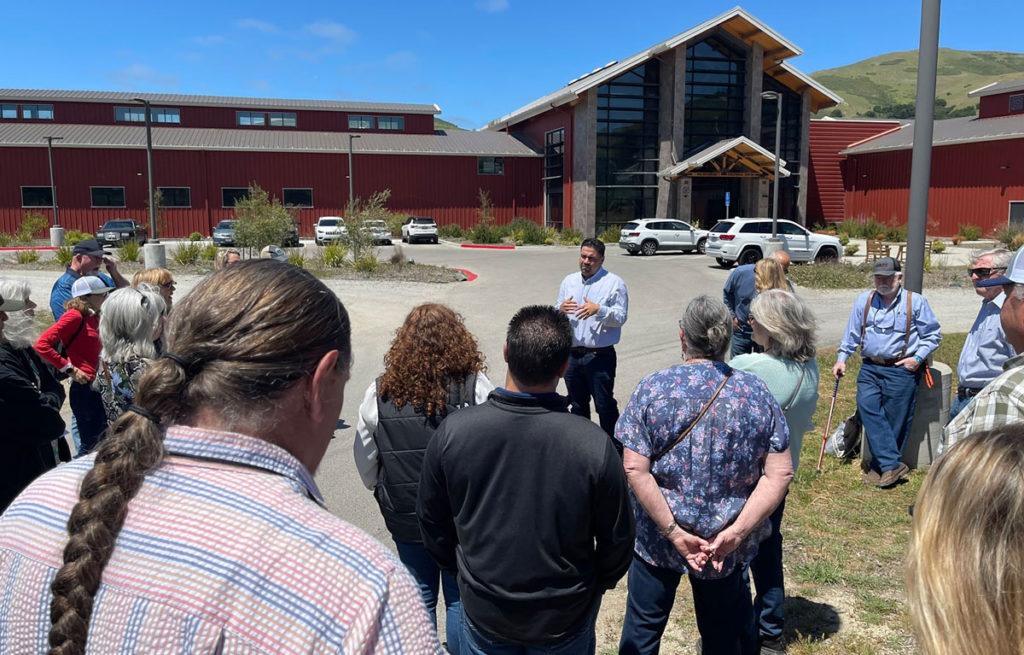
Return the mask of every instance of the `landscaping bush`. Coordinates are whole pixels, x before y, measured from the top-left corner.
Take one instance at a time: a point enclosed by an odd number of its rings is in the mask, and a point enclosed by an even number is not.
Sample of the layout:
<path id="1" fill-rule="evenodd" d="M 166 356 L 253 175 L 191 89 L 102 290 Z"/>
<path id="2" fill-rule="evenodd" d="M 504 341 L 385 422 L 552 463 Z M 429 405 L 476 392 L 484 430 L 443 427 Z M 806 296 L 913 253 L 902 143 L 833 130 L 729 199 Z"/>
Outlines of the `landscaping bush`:
<path id="1" fill-rule="evenodd" d="M 1024 244 L 1024 234 L 1019 233 L 1014 236 L 1010 244 L 1010 250 L 1015 251 L 1021 248 Z"/>
<path id="2" fill-rule="evenodd" d="M 620 241 L 622 226 L 620 225 L 611 225 L 598 236 L 598 238 L 607 245 L 612 244 L 616 244 Z"/>
<path id="3" fill-rule="evenodd" d="M 288 263 L 303 269 L 307 268 L 306 267 L 306 259 L 304 255 L 300 252 L 301 253 L 292 253 L 288 255 Z"/>
<path id="4" fill-rule="evenodd" d="M 466 231 L 466 237 L 472 242 L 478 244 L 495 244 L 500 243 L 504 235 L 504 229 L 500 226 L 487 222 L 481 221 Z"/>
<path id="5" fill-rule="evenodd" d="M 354 270 L 365 273 L 374 272 L 379 268 L 380 264 L 375 254 L 371 252 L 367 252 L 354 261 Z"/>
<path id="6" fill-rule="evenodd" d="M 522 218 L 516 218 L 505 226 L 506 233 L 515 245 L 541 245 L 546 243 L 549 238 L 553 238 L 554 234 L 554 230 L 540 225 L 538 223 Z"/>
<path id="7" fill-rule="evenodd" d="M 201 247 L 199 243 L 189 242 L 178 246 L 173 255 L 173 260 L 180 265 L 187 266 L 195 263 L 199 258 Z"/>
<path id="8" fill-rule="evenodd" d="M 844 253 L 847 256 L 854 256 L 859 250 L 859 244 L 850 244 L 846 245 L 845 244 Z"/>
<path id="9" fill-rule="evenodd" d="M 1017 237 L 1021 235 L 1020 229 L 1012 227 L 1008 227 L 998 234 L 997 240 L 1009 249 L 1014 249 L 1013 244 Z"/>
<path id="10" fill-rule="evenodd" d="M 235 230 L 235 242 L 240 247 L 246 247 L 258 251 L 269 245 L 279 245 L 284 243 L 293 235 L 293 218 L 277 197 L 271 197 L 269 193 L 254 183 L 248 189 L 247 196 L 237 201 L 235 205 L 235 214 L 238 220 Z M 199 246 L 197 242 L 192 242 L 196 249 L 196 257 L 198 257 Z"/>
<path id="11" fill-rule="evenodd" d="M 38 252 L 33 249 L 19 251 L 17 254 L 17 262 L 20 264 L 25 264 L 37 262 L 40 257 Z"/>
<path id="12" fill-rule="evenodd" d="M 76 230 L 70 230 L 65 233 L 65 245 L 70 248 L 71 248 L 82 240 L 93 239 L 94 235 Z"/>
<path id="13" fill-rule="evenodd" d="M 582 233 L 577 229 L 573 227 L 566 227 L 560 233 L 558 239 L 559 243 L 566 245 L 579 245 L 583 239 Z"/>
<path id="14" fill-rule="evenodd" d="M 121 261 L 133 262 L 137 262 L 140 254 L 140 245 L 135 241 L 126 241 L 118 250 L 118 256 Z"/>
<path id="15" fill-rule="evenodd" d="M 883 239 L 890 227 L 872 217 L 867 219 L 862 220 L 850 218 L 840 222 L 832 226 L 837 232 L 841 233 L 845 232 L 848 236 L 854 238 L 874 239 L 882 236 Z"/>
<path id="16" fill-rule="evenodd" d="M 898 227 L 890 227 L 885 230 L 885 239 L 889 241 L 907 241 L 907 226 L 900 226 Z"/>
<path id="17" fill-rule="evenodd" d="M 964 240 L 971 241 L 979 240 L 982 236 L 982 229 L 978 226 L 970 224 L 960 225 L 958 232 L 958 236 L 962 236 Z"/>
<path id="18" fill-rule="evenodd" d="M 71 247 L 65 246 L 61 246 L 55 252 L 55 256 L 54 258 L 57 263 L 63 266 L 67 266 L 71 264 L 73 257 L 73 252 Z"/>
<path id="19" fill-rule="evenodd" d="M 213 261 L 216 257 L 219 248 L 216 243 L 209 242 L 201 244 L 199 258 L 204 261 Z"/>
<path id="20" fill-rule="evenodd" d="M 189 236 L 189 241 L 194 242 L 202 241 L 203 239 L 203 235 L 202 235 L 198 232 L 192 232 Z"/>
<path id="21" fill-rule="evenodd" d="M 932 245 L 932 252 L 938 254 L 945 252 L 946 248 L 946 244 L 940 240 L 935 240 Z"/>
<path id="22" fill-rule="evenodd" d="M 13 239 L 12 235 L 5 233 L 0 233 L 0 247 L 8 247 L 12 243 Z"/>
<path id="23" fill-rule="evenodd" d="M 842 246 L 848 245 L 850 240 L 850 236 L 845 232 L 838 233 L 838 238 Z"/>
<path id="24" fill-rule="evenodd" d="M 346 257 L 348 253 L 348 248 L 345 244 L 338 242 L 326 244 L 321 250 L 321 258 L 325 266 L 335 268 L 343 266 Z"/>
<path id="25" fill-rule="evenodd" d="M 409 216 L 409 214 L 389 214 L 387 218 L 385 219 L 392 236 L 401 237 L 401 227 Z"/>
<path id="26" fill-rule="evenodd" d="M 447 224 L 439 226 L 438 230 L 440 238 L 451 239 L 461 239 L 465 238 L 465 232 L 461 226 L 457 224 Z"/>
<path id="27" fill-rule="evenodd" d="M 18 243 L 25 244 L 31 244 L 35 238 L 43 236 L 45 230 L 49 225 L 48 221 L 41 213 L 29 211 L 25 216 L 18 231 L 15 235 L 15 239 Z"/>

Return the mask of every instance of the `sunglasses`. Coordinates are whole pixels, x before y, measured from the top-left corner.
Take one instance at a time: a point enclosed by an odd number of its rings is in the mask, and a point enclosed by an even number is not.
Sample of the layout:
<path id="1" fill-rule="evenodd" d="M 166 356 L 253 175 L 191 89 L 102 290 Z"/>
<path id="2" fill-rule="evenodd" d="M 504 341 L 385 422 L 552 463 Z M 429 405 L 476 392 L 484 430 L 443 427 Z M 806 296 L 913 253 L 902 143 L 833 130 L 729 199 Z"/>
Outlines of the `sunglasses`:
<path id="1" fill-rule="evenodd" d="M 967 271 L 969 275 L 976 275 L 979 277 L 987 277 L 991 275 L 994 271 L 1005 271 L 1007 267 L 995 267 L 993 268 L 968 268 Z"/>

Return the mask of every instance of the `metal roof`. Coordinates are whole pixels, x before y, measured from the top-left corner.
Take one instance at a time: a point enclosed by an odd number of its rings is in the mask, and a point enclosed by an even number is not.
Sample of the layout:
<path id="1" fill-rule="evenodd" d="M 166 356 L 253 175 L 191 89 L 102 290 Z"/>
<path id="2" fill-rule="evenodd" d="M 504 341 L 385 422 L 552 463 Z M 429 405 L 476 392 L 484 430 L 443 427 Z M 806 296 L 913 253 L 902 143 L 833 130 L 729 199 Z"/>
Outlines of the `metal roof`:
<path id="1" fill-rule="evenodd" d="M 569 82 L 565 87 L 532 102 L 511 113 L 489 122 L 482 130 L 498 130 L 540 114 L 551 108 L 575 101 L 582 94 L 667 51 L 685 44 L 696 37 L 715 29 L 723 29 L 749 45 L 760 43 L 764 49 L 764 71 L 789 88 L 799 92 L 809 88 L 812 95 L 812 112 L 841 103 L 843 99 L 782 60 L 802 54 L 802 50 L 738 6 L 695 27 L 676 35 L 621 61 L 612 62 Z"/>
<path id="2" fill-rule="evenodd" d="M 967 97 L 980 97 L 1017 91 L 1024 91 L 1024 79 L 1018 79 L 991 83 L 969 92 Z"/>
<path id="3" fill-rule="evenodd" d="M 997 140 L 1024 139 L 1024 114 L 981 119 L 974 117 L 962 117 L 935 121 L 933 131 L 933 147 Z M 840 152 L 845 155 L 909 149 L 913 147 L 914 126 L 912 121 L 908 121 L 897 129 L 853 145 Z"/>
<path id="4" fill-rule="evenodd" d="M 169 150 L 262 151 L 277 152 L 324 152 L 347 153 L 349 148 L 348 132 L 336 132 L 152 127 L 154 148 Z M 499 132 L 460 131 L 429 134 L 396 134 L 364 133 L 352 141 L 353 152 L 363 154 L 381 154 L 533 157 L 542 156 L 513 137 Z M 0 123 L 0 147 L 45 147 L 44 136 L 64 137 L 54 145 L 60 148 L 145 148 L 145 126 L 17 123 Z"/>
<path id="5" fill-rule="evenodd" d="M 720 141 L 688 157 L 683 161 L 659 172 L 659 176 L 669 180 L 689 173 L 710 163 L 717 168 L 715 175 L 725 177 L 767 177 L 771 179 L 774 175 L 775 155 L 747 137 L 740 136 L 733 139 Z M 779 158 L 779 177 L 788 177 L 791 173 L 785 168 L 786 162 Z"/>
<path id="6" fill-rule="evenodd" d="M 259 98 L 241 97 L 174 94 L 63 90 L 7 89 L 0 89 L 0 101 L 11 100 L 19 102 L 53 102 L 57 101 L 106 103 L 113 102 L 131 102 L 136 98 L 148 100 L 153 104 L 162 105 L 243 107 L 271 110 L 276 109 L 291 109 L 337 111 L 391 112 L 395 113 L 436 115 L 442 113 L 438 105 L 391 103 L 357 102 L 302 99 Z"/>

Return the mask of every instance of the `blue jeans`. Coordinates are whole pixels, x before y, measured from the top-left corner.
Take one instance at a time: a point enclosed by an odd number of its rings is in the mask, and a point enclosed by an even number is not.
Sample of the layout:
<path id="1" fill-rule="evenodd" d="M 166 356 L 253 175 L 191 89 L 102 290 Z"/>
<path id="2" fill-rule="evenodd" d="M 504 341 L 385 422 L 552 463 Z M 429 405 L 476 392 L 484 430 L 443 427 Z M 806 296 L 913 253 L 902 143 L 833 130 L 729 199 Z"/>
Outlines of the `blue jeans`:
<path id="1" fill-rule="evenodd" d="M 460 592 L 455 576 L 450 572 L 440 570 L 422 543 L 407 542 L 394 539 L 400 559 L 406 566 L 418 584 L 422 597 L 436 629 L 436 609 L 438 602 L 439 579 L 444 595 L 446 610 L 446 635 L 448 650 L 453 655 L 459 655 L 459 626 L 461 610 Z"/>
<path id="2" fill-rule="evenodd" d="M 763 352 L 763 349 L 753 341 L 752 334 L 753 336 L 752 327 L 748 324 L 743 324 L 738 328 L 734 329 L 731 342 L 731 352 L 730 357 L 735 357 L 742 354 L 755 353 Z"/>
<path id="3" fill-rule="evenodd" d="M 864 359 L 857 381 L 857 406 L 871 451 L 870 468 L 880 474 L 900 467 L 900 458 L 911 427 L 917 400 L 917 391 L 920 373 L 910 371 L 902 367 L 883 366 Z"/>
<path id="4" fill-rule="evenodd" d="M 593 396 L 595 409 L 602 429 L 610 436 L 614 436 L 615 425 L 619 417 L 619 410 L 613 394 L 617 360 L 617 356 L 614 347 L 583 353 L 570 353 L 569 365 L 564 378 L 570 401 L 570 412 L 588 419 L 591 415 L 590 408 L 590 401 Z"/>
<path id="5" fill-rule="evenodd" d="M 592 613 L 586 624 L 580 631 L 557 644 L 542 646 L 529 646 L 498 641 L 492 639 L 482 634 L 462 610 L 460 619 L 460 633 L 461 639 L 458 645 L 461 650 L 461 655 L 594 655 L 596 648 L 595 625 L 600 604 L 598 600 L 593 608 Z"/>
<path id="6" fill-rule="evenodd" d="M 105 411 L 100 393 L 94 390 L 88 385 L 82 385 L 72 380 L 69 391 L 69 403 L 78 427 L 80 439 L 80 446 L 76 456 L 81 456 L 89 453 L 94 449 L 107 426 L 107 421 Z"/>
<path id="7" fill-rule="evenodd" d="M 703 652 L 709 655 L 755 655 L 758 651 L 754 628 L 754 618 L 749 586 L 744 578 L 744 566 L 737 566 L 730 576 L 715 580 L 703 580 L 688 574 L 694 601 L 695 614 L 703 645 Z M 627 607 L 619 649 L 619 655 L 657 655 L 660 650 L 660 640 L 671 613 L 677 587 L 682 576 L 680 572 L 653 566 L 635 555 L 629 570 L 627 586 L 628 590 Z"/>
<path id="8" fill-rule="evenodd" d="M 951 403 L 949 415 L 949 421 L 956 417 L 970 402 L 973 398 L 964 397 L 962 398 L 954 393 Z"/>
<path id="9" fill-rule="evenodd" d="M 785 496 L 780 504 L 770 517 L 772 531 L 770 536 L 760 543 L 758 553 L 750 563 L 749 570 L 755 586 L 754 614 L 758 619 L 758 631 L 760 640 L 782 639 L 784 623 L 783 606 L 785 597 L 783 567 L 783 541 L 780 529 L 785 503 Z"/>

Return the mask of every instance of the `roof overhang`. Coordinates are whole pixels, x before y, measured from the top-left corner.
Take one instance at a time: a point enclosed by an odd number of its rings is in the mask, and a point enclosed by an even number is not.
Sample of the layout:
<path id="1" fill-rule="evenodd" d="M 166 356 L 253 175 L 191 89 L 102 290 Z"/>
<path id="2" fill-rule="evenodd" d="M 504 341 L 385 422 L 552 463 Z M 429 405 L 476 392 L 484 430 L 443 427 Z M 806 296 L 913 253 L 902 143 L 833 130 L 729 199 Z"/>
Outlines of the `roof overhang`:
<path id="1" fill-rule="evenodd" d="M 558 91 L 543 97 L 489 123 L 480 130 L 501 130 L 562 105 L 576 102 L 582 94 L 607 82 L 659 55 L 715 30 L 722 30 L 751 47 L 757 43 L 764 49 L 763 64 L 764 71 L 798 94 L 810 89 L 812 96 L 812 112 L 841 103 L 841 98 L 783 61 L 803 53 L 801 49 L 738 6 L 722 14 L 646 49 L 624 60 L 612 62 L 572 81 Z"/>
<path id="2" fill-rule="evenodd" d="M 1018 80 L 999 82 L 993 82 L 977 89 L 968 92 L 968 97 L 982 97 L 1020 91 L 1024 91 L 1024 79 Z"/>
<path id="3" fill-rule="evenodd" d="M 774 178 L 775 155 L 746 137 L 741 136 L 730 140 L 723 140 L 698 152 L 684 160 L 659 172 L 659 176 L 665 179 L 675 179 L 683 176 L 696 177 L 711 177 Z M 788 177 L 791 173 L 785 168 L 786 162 L 779 158 L 779 177 Z"/>

